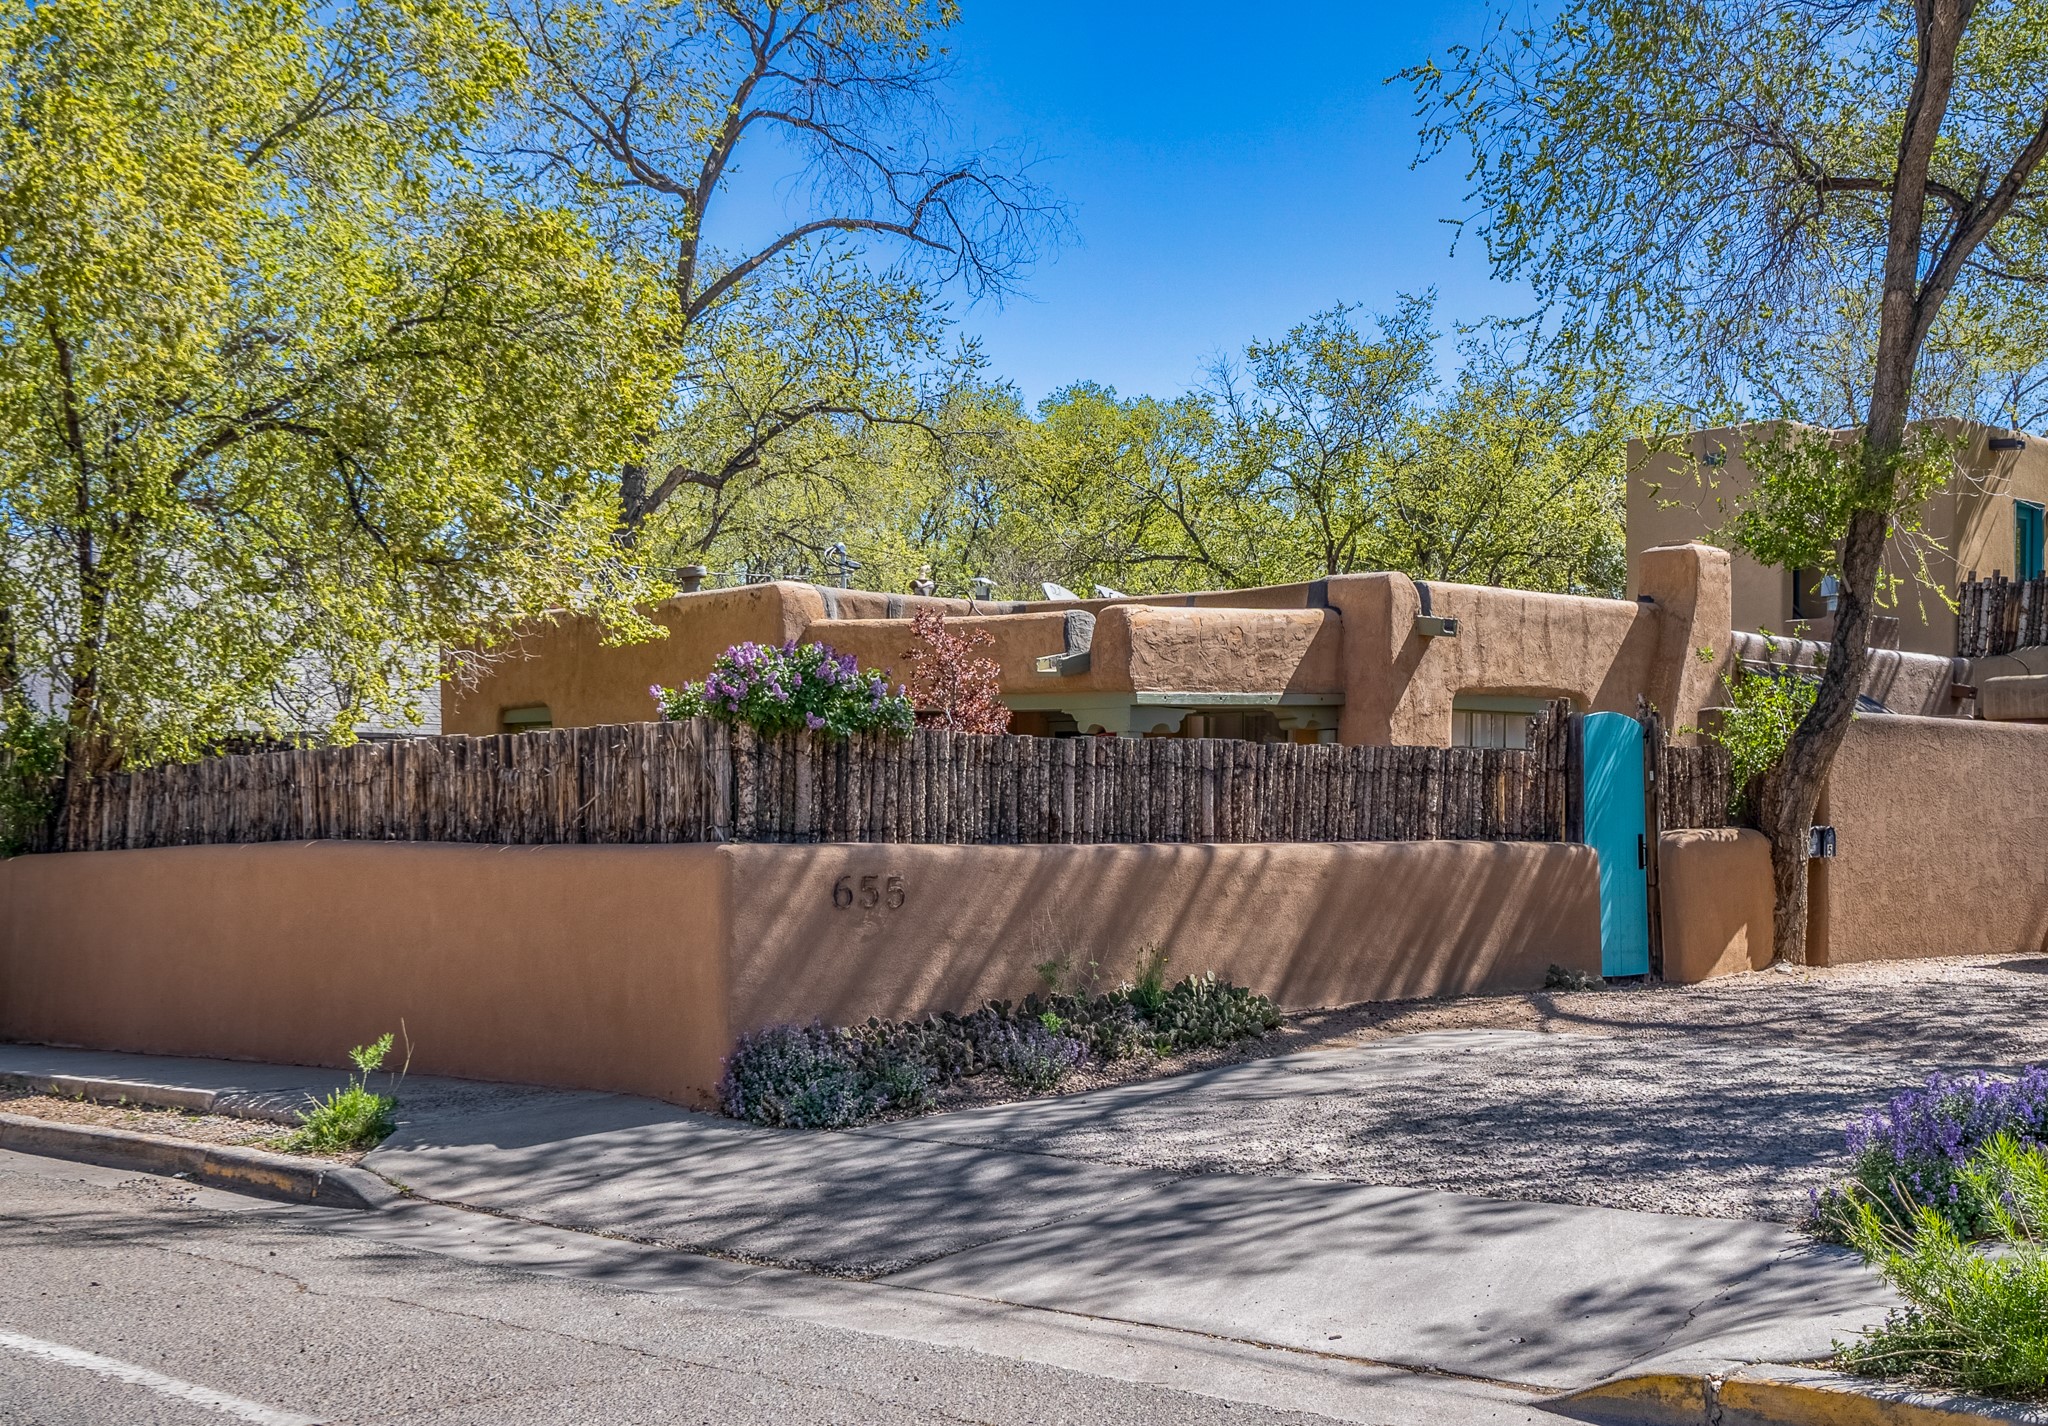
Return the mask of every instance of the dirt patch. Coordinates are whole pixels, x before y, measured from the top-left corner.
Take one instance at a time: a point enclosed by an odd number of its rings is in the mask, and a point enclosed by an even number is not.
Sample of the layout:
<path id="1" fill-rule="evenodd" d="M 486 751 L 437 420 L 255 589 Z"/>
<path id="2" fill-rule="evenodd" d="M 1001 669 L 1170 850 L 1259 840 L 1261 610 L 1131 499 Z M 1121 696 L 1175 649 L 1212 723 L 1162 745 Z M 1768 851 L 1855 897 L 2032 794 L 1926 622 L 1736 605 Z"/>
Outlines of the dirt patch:
<path id="1" fill-rule="evenodd" d="M 281 1147 L 289 1131 L 276 1124 L 236 1117 L 124 1105 L 105 1104 L 84 1099 L 21 1091 L 0 1090 L 0 1111 L 55 1122 L 116 1129 L 228 1146 L 258 1148 L 273 1152 L 288 1152 Z M 352 1164 L 364 1157 L 361 1153 L 342 1154 L 299 1154 L 295 1156 Z"/>

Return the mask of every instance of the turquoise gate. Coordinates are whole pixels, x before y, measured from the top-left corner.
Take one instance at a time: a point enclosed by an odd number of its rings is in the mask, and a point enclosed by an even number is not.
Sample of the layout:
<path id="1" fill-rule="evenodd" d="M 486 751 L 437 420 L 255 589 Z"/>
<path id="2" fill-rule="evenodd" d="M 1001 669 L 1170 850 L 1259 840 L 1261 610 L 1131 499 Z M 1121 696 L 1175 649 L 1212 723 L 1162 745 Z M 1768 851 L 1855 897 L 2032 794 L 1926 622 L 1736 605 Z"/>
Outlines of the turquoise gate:
<path id="1" fill-rule="evenodd" d="M 1651 968 L 1648 902 L 1644 727 L 1637 719 L 1617 712 L 1587 714 L 1582 720 L 1584 837 L 1598 853 L 1603 977 L 1647 976 Z"/>

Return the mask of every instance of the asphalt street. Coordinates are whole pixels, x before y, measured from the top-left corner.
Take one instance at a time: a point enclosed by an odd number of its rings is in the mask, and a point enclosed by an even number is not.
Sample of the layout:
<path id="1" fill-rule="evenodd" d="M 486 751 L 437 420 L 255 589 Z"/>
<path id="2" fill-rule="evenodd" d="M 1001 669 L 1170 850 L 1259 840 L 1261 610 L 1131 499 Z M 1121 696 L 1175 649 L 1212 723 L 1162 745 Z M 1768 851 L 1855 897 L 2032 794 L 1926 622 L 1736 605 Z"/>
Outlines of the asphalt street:
<path id="1" fill-rule="evenodd" d="M 127 1173 L 0 1152 L 0 1422 L 7 1426 L 216 1426 L 220 1423 L 574 1423 L 929 1422 L 1060 1423 L 1555 1422 L 1536 1408 L 1537 1394 L 1508 1384 L 1407 1371 L 1324 1352 L 1285 1350 L 1047 1309 L 739 1263 L 425 1204 L 378 1215 L 285 1207 Z"/>

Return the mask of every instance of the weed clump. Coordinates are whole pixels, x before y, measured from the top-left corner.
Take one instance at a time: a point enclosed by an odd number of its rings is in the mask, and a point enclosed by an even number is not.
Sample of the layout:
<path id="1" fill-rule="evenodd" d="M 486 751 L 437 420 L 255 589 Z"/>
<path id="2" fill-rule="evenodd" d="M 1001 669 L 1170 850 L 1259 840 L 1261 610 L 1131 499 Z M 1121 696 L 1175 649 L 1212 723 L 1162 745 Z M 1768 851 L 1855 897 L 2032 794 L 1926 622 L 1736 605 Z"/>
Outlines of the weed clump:
<path id="1" fill-rule="evenodd" d="M 279 1145 L 290 1152 L 341 1153 L 373 1148 L 394 1130 L 395 1098 L 369 1090 L 367 1076 L 381 1068 L 393 1046 L 394 1036 L 388 1032 L 371 1044 L 350 1049 L 349 1058 L 356 1071 L 349 1083 L 301 1114 L 300 1126 Z"/>

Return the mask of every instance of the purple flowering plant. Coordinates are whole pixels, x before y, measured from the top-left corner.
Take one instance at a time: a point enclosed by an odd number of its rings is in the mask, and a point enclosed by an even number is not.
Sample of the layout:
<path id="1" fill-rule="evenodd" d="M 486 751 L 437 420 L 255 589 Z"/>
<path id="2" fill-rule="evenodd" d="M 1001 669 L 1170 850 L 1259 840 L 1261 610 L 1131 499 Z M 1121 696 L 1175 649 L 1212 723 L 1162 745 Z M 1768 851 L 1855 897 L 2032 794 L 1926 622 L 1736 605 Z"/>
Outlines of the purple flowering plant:
<path id="1" fill-rule="evenodd" d="M 892 689 L 881 672 L 860 669 L 852 655 L 842 655 L 822 644 L 763 645 L 749 641 L 731 647 L 720 655 L 707 679 L 674 689 L 654 685 L 650 691 L 664 720 L 679 720 L 703 716 L 770 734 L 809 729 L 837 737 L 868 731 L 908 733 L 915 724 L 914 706 L 900 687 Z"/>
<path id="2" fill-rule="evenodd" d="M 1883 1107 L 1868 1111 L 1847 1129 L 1845 1140 L 1852 1162 L 1848 1182 L 1814 1196 L 1813 1223 L 1820 1235 L 1845 1241 L 1856 1199 L 1872 1202 L 1887 1220 L 1902 1227 L 1912 1224 L 1914 1207 L 1930 1208 L 1967 1240 L 1989 1230 L 1990 1208 L 1970 1188 L 1966 1167 L 1979 1150 L 2003 1133 L 2026 1145 L 2048 1145 L 2048 1068 L 2029 1066 L 2015 1080 L 1931 1074 L 1925 1086 L 1899 1094 Z"/>

